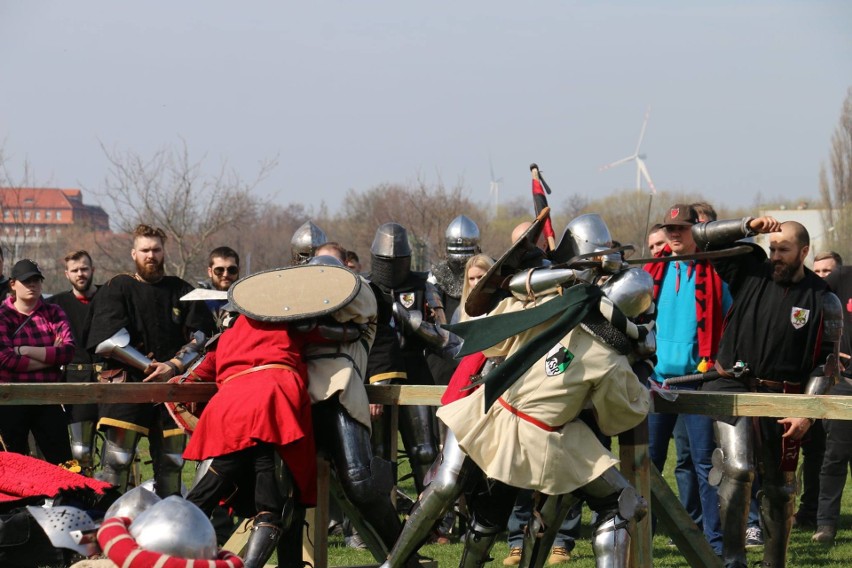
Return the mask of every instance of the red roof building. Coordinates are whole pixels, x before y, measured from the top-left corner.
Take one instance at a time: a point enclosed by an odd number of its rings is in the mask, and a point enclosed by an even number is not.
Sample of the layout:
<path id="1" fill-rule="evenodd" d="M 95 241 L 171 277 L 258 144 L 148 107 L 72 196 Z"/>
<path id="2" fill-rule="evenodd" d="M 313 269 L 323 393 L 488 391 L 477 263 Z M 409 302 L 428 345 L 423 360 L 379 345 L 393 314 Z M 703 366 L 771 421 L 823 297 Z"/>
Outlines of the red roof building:
<path id="1" fill-rule="evenodd" d="M 0 188 L 0 238 L 12 239 L 22 237 L 47 240 L 62 232 L 63 228 L 74 226 L 84 226 L 94 231 L 109 232 L 109 216 L 100 206 L 84 205 L 81 189 L 35 188 Z"/>

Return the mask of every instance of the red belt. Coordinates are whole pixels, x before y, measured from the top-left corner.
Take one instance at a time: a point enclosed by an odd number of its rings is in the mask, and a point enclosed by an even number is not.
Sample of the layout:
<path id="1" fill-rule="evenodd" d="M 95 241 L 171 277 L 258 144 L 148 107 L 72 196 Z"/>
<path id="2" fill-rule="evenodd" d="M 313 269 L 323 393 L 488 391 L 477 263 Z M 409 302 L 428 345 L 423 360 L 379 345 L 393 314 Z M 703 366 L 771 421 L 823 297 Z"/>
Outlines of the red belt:
<path id="1" fill-rule="evenodd" d="M 511 406 L 501 397 L 497 400 L 501 405 L 511 413 L 543 430 L 550 432 L 554 432 L 560 430 L 564 425 L 556 426 L 551 426 Z"/>

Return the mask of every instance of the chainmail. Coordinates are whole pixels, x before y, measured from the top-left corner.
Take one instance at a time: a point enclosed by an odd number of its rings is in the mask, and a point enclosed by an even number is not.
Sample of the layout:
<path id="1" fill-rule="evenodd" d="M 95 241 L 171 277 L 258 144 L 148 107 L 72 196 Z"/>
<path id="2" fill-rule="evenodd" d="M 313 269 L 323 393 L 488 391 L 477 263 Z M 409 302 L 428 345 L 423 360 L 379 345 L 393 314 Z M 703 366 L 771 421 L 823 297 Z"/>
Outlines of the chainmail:
<path id="1" fill-rule="evenodd" d="M 443 259 L 431 266 L 431 273 L 435 279 L 437 287 L 443 292 L 454 299 L 460 299 L 462 291 L 464 274 L 464 262 L 461 265 L 448 259 Z"/>
<path id="2" fill-rule="evenodd" d="M 622 331 L 618 329 L 613 325 L 602 315 L 596 311 L 592 311 L 581 324 L 581 328 L 615 349 L 623 355 L 627 355 L 633 351 L 633 345 L 631 339 Z"/>

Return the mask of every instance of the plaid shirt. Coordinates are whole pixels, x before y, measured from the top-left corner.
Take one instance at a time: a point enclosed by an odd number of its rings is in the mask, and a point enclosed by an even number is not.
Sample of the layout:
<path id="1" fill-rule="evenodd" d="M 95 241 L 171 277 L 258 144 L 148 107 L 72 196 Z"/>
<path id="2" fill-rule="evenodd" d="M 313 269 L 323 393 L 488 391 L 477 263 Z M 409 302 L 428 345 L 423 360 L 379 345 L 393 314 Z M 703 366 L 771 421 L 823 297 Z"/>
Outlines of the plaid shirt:
<path id="1" fill-rule="evenodd" d="M 75 348 L 74 342 L 69 323 L 63 310 L 58 306 L 46 303 L 40 299 L 31 317 L 17 311 L 10 296 L 0 304 L 0 382 L 63 382 L 63 377 L 59 367 L 71 361 Z M 46 347 L 46 362 L 50 367 L 35 371 L 26 371 L 30 358 L 16 355 L 14 349 L 18 346 Z"/>

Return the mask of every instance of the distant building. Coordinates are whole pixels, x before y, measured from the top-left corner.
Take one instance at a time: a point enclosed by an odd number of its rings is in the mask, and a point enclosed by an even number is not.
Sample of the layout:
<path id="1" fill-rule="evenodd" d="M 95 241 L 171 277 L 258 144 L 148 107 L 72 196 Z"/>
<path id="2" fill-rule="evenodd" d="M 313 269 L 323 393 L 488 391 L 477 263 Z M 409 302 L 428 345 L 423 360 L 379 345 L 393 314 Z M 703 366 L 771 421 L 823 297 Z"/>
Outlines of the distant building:
<path id="1" fill-rule="evenodd" d="M 0 239 L 8 242 L 25 240 L 31 242 L 40 242 L 53 240 L 70 226 L 83 227 L 99 232 L 109 232 L 109 216 L 100 206 L 84 205 L 81 189 L 35 188 L 0 188 Z"/>

